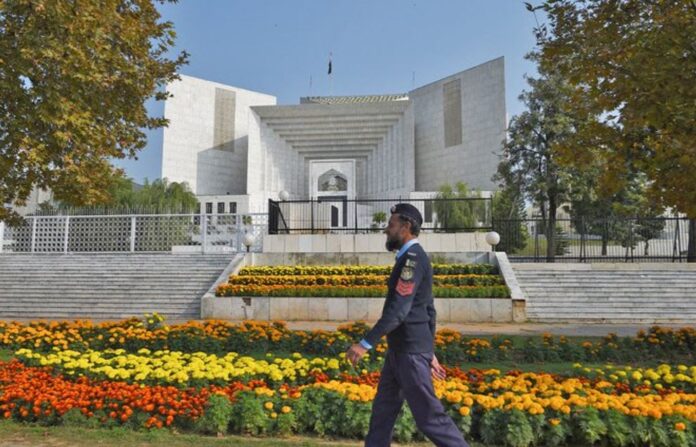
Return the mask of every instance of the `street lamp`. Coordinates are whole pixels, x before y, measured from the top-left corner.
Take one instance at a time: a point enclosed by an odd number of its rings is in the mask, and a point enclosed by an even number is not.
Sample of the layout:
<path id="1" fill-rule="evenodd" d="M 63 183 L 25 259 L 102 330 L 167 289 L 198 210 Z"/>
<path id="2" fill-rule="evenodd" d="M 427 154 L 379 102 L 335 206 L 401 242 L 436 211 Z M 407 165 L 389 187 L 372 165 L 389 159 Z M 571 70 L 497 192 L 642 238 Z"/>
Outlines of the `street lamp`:
<path id="1" fill-rule="evenodd" d="M 495 247 L 500 241 L 500 236 L 497 232 L 493 231 L 486 233 L 485 238 L 486 242 L 491 246 L 492 251 L 495 251 Z"/>
<path id="2" fill-rule="evenodd" d="M 280 201 L 285 201 L 289 200 L 290 196 L 289 192 L 287 190 L 283 190 L 279 192 L 279 197 Z"/>

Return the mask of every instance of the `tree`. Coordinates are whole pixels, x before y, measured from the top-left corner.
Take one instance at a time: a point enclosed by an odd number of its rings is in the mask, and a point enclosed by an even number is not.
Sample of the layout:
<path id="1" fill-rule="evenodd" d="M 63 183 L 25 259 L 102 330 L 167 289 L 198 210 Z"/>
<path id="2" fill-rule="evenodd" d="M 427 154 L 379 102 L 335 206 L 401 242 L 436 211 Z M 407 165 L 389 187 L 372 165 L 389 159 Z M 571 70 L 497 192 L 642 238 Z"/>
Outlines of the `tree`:
<path id="1" fill-rule="evenodd" d="M 383 228 L 384 224 L 387 220 L 387 216 L 385 212 L 381 211 L 376 211 L 378 212 L 373 213 L 371 227 L 371 229 L 375 230 L 379 230 Z"/>
<path id="2" fill-rule="evenodd" d="M 450 184 L 445 184 L 440 187 L 434 202 L 434 207 L 437 217 L 437 226 L 443 231 L 452 231 L 475 228 L 479 227 L 481 222 L 485 220 L 485 202 L 476 200 L 461 200 L 481 197 L 477 192 L 470 192 L 467 185 L 462 182 L 457 182 L 453 188 Z"/>
<path id="3" fill-rule="evenodd" d="M 49 214 L 57 212 L 67 212 L 74 214 L 189 214 L 198 212 L 199 204 L 197 197 L 190 189 L 186 182 L 169 182 L 167 178 L 157 179 L 151 183 L 146 179 L 144 184 L 140 189 L 136 190 L 133 180 L 125 176 L 117 176 L 107 190 L 107 200 L 104 204 L 74 208 L 70 203 L 57 201 L 56 206 L 44 206 L 38 214 Z"/>
<path id="4" fill-rule="evenodd" d="M 696 263 L 696 184 L 693 180 L 696 164 L 696 43 L 696 2 L 692 0 L 546 0 L 542 6 L 550 22 L 537 31 L 541 70 L 554 70 L 569 83 L 571 90 L 568 106 L 576 116 L 594 117 L 579 126 L 573 141 L 558 149 L 562 162 L 568 165 L 582 166 L 590 160 L 601 159 L 605 168 L 597 179 L 607 196 L 625 187 L 625 172 L 635 170 L 646 174 L 649 200 L 684 214 L 690 219 L 688 260 Z"/>
<path id="5" fill-rule="evenodd" d="M 166 179 L 158 179 L 151 183 L 146 180 L 144 186 L 136 191 L 132 179 L 125 177 L 118 177 L 108 190 L 109 198 L 108 204 L 81 207 L 75 208 L 66 203 L 60 202 L 54 205 L 42 203 L 37 215 L 46 215 L 65 214 L 71 216 L 70 236 L 68 247 L 68 251 L 80 251 L 85 247 L 92 247 L 107 251 L 119 251 L 128 246 L 131 235 L 131 214 L 160 214 L 156 217 L 142 216 L 136 219 L 136 251 L 168 250 L 175 245 L 186 245 L 191 243 L 192 236 L 200 224 L 198 218 L 186 214 L 198 213 L 199 204 L 196 197 L 185 183 L 170 182 Z M 28 226 L 20 227 L 23 240 L 30 240 L 31 232 Z M 84 215 L 109 215 L 109 217 L 99 217 L 99 231 L 95 231 L 95 219 Z"/>
<path id="6" fill-rule="evenodd" d="M 589 236 L 599 236 L 602 242 L 601 255 L 606 257 L 609 241 L 617 241 L 626 249 L 633 249 L 640 240 L 644 242 L 644 255 L 648 256 L 649 241 L 659 236 L 664 228 L 665 222 L 661 217 L 664 212 L 663 208 L 649 200 L 646 194 L 647 183 L 644 175 L 639 172 L 628 173 L 625 187 L 608 197 L 601 194 L 598 188 L 597 181 L 601 167 L 595 159 L 594 165 L 585 166 L 582 172 L 575 172 L 571 178 L 569 197 L 569 204 L 563 208 L 570 214 L 573 225 L 582 238 Z"/>
<path id="7" fill-rule="evenodd" d="M 154 210 L 169 213 L 198 213 L 199 203 L 195 195 L 190 189 L 187 183 L 170 182 L 165 178 L 163 179 L 158 179 L 150 183 L 146 180 L 144 186 L 133 194 L 133 207 L 148 210 Z"/>
<path id="8" fill-rule="evenodd" d="M 153 0 L 107 0 L 98 2 L 5 0 L 0 3 L 0 179 L 0 221 L 19 218 L 6 205 L 24 205 L 33 187 L 51 190 L 56 200 L 73 205 L 89 205 L 107 202 L 109 189 L 121 174 L 108 160 L 135 156 L 147 144 L 144 130 L 162 127 L 167 123 L 163 117 L 148 117 L 144 102 L 151 98 L 160 101 L 169 96 L 161 87 L 177 78 L 176 71 L 188 59 L 185 51 L 171 59 L 166 56 L 174 44 L 175 34 L 172 23 L 162 20 Z M 162 0 L 158 3 L 171 2 L 175 0 Z"/>
<path id="9" fill-rule="evenodd" d="M 495 247 L 497 251 L 503 251 L 509 253 L 515 253 L 525 248 L 528 240 L 528 233 L 524 219 L 525 215 L 524 213 L 525 207 L 524 200 L 519 191 L 512 188 L 504 188 L 494 194 L 492 198 L 492 215 L 493 229 L 501 235 L 499 244 Z"/>
<path id="10" fill-rule="evenodd" d="M 560 166 L 556 158 L 555 149 L 564 145 L 574 131 L 575 121 L 564 112 L 564 105 L 567 98 L 566 86 L 563 80 L 551 72 L 540 71 L 539 78 L 526 77 L 531 89 L 522 93 L 519 98 L 528 107 L 526 111 L 512 118 L 500 163 L 494 179 L 500 181 L 505 187 L 520 191 L 523 197 L 539 208 L 542 216 L 543 231 L 547 239 L 547 261 L 553 261 L 555 255 L 556 215 L 558 209 L 567 196 L 569 171 Z M 536 60 L 536 54 L 529 54 L 528 59 Z"/>

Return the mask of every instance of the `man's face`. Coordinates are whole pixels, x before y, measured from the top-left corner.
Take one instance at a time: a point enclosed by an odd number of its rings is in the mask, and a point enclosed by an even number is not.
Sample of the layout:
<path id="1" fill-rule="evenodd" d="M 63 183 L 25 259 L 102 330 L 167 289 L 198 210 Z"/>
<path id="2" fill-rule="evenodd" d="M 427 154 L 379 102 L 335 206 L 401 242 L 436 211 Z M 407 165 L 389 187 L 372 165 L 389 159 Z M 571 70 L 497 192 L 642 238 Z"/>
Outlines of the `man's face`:
<path id="1" fill-rule="evenodd" d="M 397 214 L 392 214 L 384 231 L 387 236 L 385 246 L 388 251 L 395 251 L 400 249 L 403 245 L 406 234 L 409 230 L 405 222 L 400 219 Z"/>

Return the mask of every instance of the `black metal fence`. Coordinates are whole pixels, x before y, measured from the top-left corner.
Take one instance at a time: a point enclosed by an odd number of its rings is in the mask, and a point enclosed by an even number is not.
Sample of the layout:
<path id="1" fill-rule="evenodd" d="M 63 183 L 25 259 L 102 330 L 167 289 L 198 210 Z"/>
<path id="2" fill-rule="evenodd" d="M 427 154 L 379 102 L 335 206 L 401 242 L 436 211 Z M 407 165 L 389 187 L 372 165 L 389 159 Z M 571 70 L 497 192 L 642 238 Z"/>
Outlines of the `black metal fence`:
<path id="1" fill-rule="evenodd" d="M 686 262 L 688 252 L 689 220 L 685 218 L 648 218 L 596 219 L 579 218 L 575 219 L 557 219 L 554 230 L 554 246 L 548 254 L 547 220 L 539 219 L 507 220 L 492 220 L 492 229 L 500 234 L 500 242 L 496 250 L 506 252 L 511 261 L 522 262 L 649 262 L 659 261 Z"/>
<path id="2" fill-rule="evenodd" d="M 492 226 L 491 219 L 491 198 L 483 198 L 398 200 L 400 199 L 361 199 L 351 200 L 338 196 L 307 200 L 278 201 L 268 200 L 269 234 L 366 233 L 383 231 L 390 216 L 390 208 L 398 202 L 408 202 L 418 208 L 424 219 L 422 231 L 452 232 L 490 230 Z"/>

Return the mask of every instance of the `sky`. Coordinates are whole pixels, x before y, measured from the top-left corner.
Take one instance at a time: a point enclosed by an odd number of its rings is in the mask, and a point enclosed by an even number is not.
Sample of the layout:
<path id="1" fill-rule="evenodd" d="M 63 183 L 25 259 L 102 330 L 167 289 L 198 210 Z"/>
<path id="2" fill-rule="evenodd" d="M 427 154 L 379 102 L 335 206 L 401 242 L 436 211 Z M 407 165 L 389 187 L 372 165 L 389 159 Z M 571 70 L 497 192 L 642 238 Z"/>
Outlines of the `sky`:
<path id="1" fill-rule="evenodd" d="M 525 74 L 535 75 L 535 66 L 523 57 L 534 48 L 534 17 L 519 0 L 181 0 L 175 4 L 165 4 L 160 7 L 163 19 L 173 22 L 177 37 L 174 53 L 184 50 L 190 54 L 189 64 L 179 70 L 183 74 L 276 96 L 279 104 L 298 104 L 300 96 L 348 95 L 402 93 L 501 56 L 505 58 L 506 105 L 508 118 L 525 110 L 517 97 L 526 87 Z M 135 160 L 116 160 L 115 164 L 125 169 L 127 175 L 141 184 L 146 177 L 151 181 L 161 176 L 162 129 L 148 133 L 148 144 Z M 147 104 L 151 115 L 162 116 L 164 108 L 163 103 L 151 101 Z M 327 69 L 331 53 L 333 78 L 329 80 Z"/>

